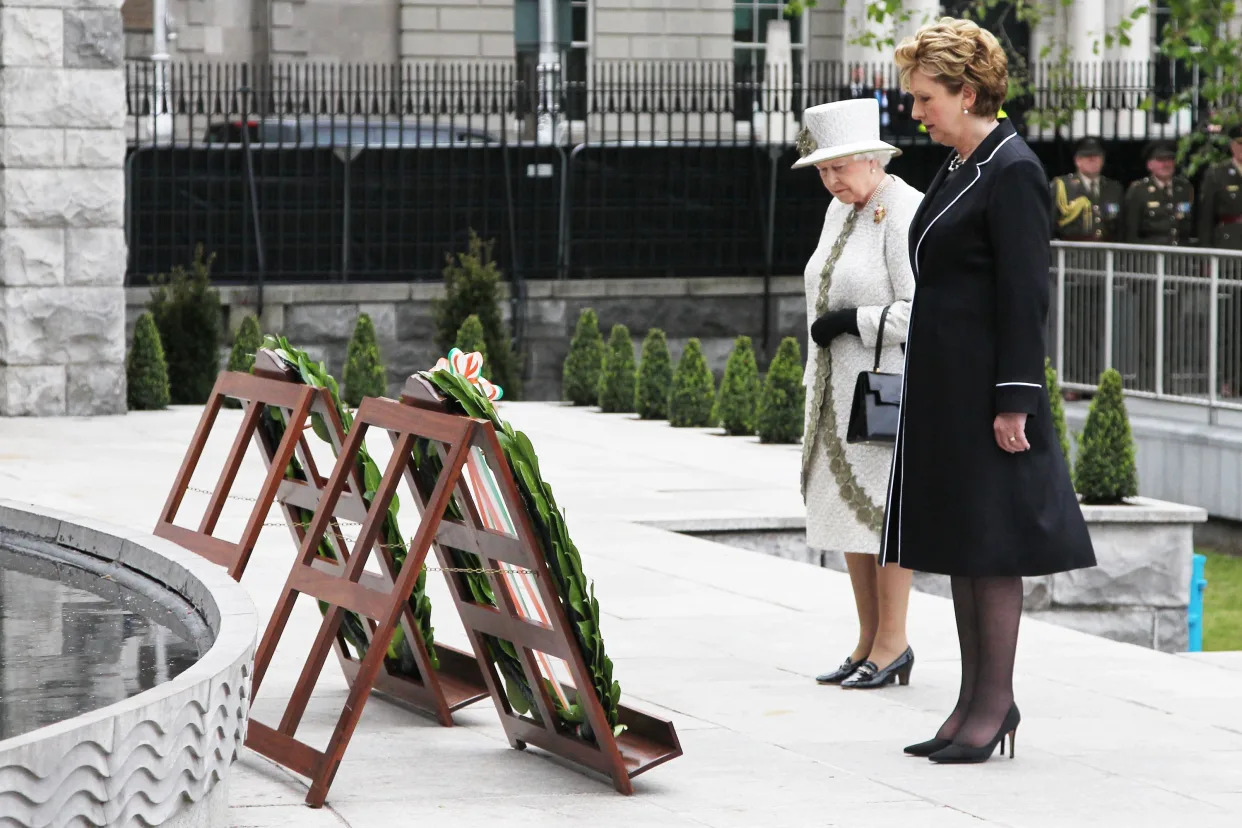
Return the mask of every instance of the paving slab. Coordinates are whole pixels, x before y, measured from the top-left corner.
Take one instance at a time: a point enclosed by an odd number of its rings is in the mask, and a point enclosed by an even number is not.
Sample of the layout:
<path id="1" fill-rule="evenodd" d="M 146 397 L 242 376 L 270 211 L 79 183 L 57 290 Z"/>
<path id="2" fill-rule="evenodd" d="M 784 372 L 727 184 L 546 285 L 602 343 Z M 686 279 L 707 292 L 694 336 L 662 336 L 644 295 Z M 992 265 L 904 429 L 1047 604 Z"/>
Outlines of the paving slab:
<path id="1" fill-rule="evenodd" d="M 636 795 L 622 798 L 601 780 L 555 762 L 536 749 L 512 751 L 489 702 L 456 713 L 457 727 L 447 729 L 381 700 L 368 703 L 324 810 L 302 806 L 306 781 L 249 751 L 238 763 L 230 793 L 233 825 L 380 828 L 406 823 L 461 828 L 495 825 L 700 827 L 939 826 L 1237 826 L 1242 812 L 1242 664 L 1235 655 L 1168 655 L 1034 621 L 1024 621 L 1015 682 L 1024 717 L 1017 757 L 969 767 L 943 767 L 902 755 L 901 746 L 930 736 L 954 701 L 959 677 L 951 602 L 918 592 L 911 596 L 910 629 L 917 660 L 911 685 L 869 693 L 816 686 L 812 676 L 839 662 L 854 644 L 855 616 L 848 578 L 840 573 L 680 535 L 650 524 L 728 527 L 789 524 L 801 518 L 798 448 L 544 403 L 506 403 L 503 414 L 531 437 L 602 603 L 603 632 L 628 704 L 674 720 L 686 755 L 635 779 Z M 181 407 L 123 417 L 0 420 L 0 495 L 147 531 L 153 526 L 201 410 Z M 317 627 L 318 611 L 303 600 L 254 705 L 257 719 L 274 721 Z M 286 529 L 266 529 L 243 582 L 266 618 L 295 554 Z M 345 696 L 346 682 L 330 663 L 316 689 L 299 736 L 325 743 Z M 434 576 L 428 585 L 439 639 L 467 646 L 444 585 Z M 210 443 L 194 485 L 210 488 L 241 413 L 227 410 L 220 417 L 229 434 Z M 247 457 L 237 491 L 256 491 L 263 472 L 257 456 Z M 239 535 L 249 504 L 230 502 L 221 529 Z M 186 499 L 186 520 L 197 519 L 207 497 L 196 494 Z M 370 440 L 373 453 L 386 457 L 382 440 Z"/>

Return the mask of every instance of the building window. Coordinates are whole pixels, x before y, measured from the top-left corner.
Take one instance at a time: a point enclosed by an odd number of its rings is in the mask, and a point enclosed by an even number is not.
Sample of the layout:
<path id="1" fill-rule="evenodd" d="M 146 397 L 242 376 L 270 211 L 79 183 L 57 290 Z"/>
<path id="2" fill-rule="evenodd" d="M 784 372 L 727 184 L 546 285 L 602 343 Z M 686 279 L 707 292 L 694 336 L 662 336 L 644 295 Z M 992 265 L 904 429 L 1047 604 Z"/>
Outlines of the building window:
<path id="1" fill-rule="evenodd" d="M 735 117 L 741 120 L 749 120 L 753 112 L 761 107 L 760 88 L 763 83 L 769 23 L 781 18 L 787 0 L 734 0 L 734 55 L 736 92 L 735 97 Z M 806 26 L 808 11 L 799 16 L 789 17 L 792 52 L 792 78 L 779 80 L 782 85 L 791 84 L 796 88 L 802 84 L 805 56 Z"/>
<path id="2" fill-rule="evenodd" d="M 587 100 L 588 65 L 590 43 L 590 29 L 589 25 L 590 5 L 589 0 L 570 0 L 570 44 L 565 54 L 564 79 L 566 92 L 565 101 L 566 113 L 571 120 L 584 120 L 586 116 Z"/>

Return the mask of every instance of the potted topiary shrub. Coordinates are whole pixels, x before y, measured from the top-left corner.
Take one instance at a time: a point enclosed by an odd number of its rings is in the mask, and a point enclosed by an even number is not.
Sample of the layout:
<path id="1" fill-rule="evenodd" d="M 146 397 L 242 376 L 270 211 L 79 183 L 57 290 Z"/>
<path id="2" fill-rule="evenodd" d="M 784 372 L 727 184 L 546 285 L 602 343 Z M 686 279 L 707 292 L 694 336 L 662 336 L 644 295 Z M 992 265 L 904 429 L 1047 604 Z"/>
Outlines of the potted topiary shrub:
<path id="1" fill-rule="evenodd" d="M 153 277 L 148 308 L 158 329 L 168 368 L 171 404 L 204 404 L 210 395 L 220 369 L 219 339 L 221 334 L 221 306 L 218 292 L 211 286 L 211 267 L 215 256 L 206 256 L 201 245 L 196 248 L 193 260 L 188 268 L 178 264 L 170 273 Z"/>
<path id="2" fill-rule="evenodd" d="M 637 411 L 642 419 L 666 419 L 668 415 L 669 399 L 673 381 L 673 369 L 665 335 L 662 330 L 652 328 L 643 342 L 640 365 L 636 404 Z"/>
<path id="3" fill-rule="evenodd" d="M 262 343 L 262 336 L 257 317 L 252 314 L 248 314 L 244 317 L 235 337 L 227 365 L 227 371 L 249 373 L 255 361 L 255 355 Z M 241 403 L 232 398 L 226 398 L 224 405 L 231 408 L 241 408 Z"/>
<path id="4" fill-rule="evenodd" d="M 794 337 L 786 337 L 780 344 L 767 372 L 757 412 L 756 429 L 762 443 L 796 443 L 801 438 L 804 425 L 804 410 L 805 388 L 802 383 L 802 362 L 799 344 Z"/>
<path id="5" fill-rule="evenodd" d="M 627 326 L 618 324 L 613 326 L 610 336 L 607 353 L 599 384 L 598 399 L 602 411 L 608 413 L 634 412 L 636 389 L 636 372 L 633 343 Z"/>
<path id="6" fill-rule="evenodd" d="M 669 423 L 674 427 L 708 427 L 712 425 L 712 414 L 715 398 L 715 385 L 714 378 L 707 364 L 700 342 L 697 338 L 691 338 L 687 343 L 673 377 L 672 390 L 669 401 Z"/>
<path id="7" fill-rule="evenodd" d="M 567 356 L 563 364 L 563 378 L 562 397 L 576 406 L 598 404 L 600 378 L 605 357 L 605 348 L 595 311 L 589 307 L 580 313 Z"/>
<path id="8" fill-rule="evenodd" d="M 133 343 L 127 358 L 127 400 L 129 410 L 157 410 L 166 408 L 170 401 L 169 377 L 159 333 L 151 313 L 147 312 L 140 315 L 135 329 Z"/>
<path id="9" fill-rule="evenodd" d="M 716 405 L 714 419 L 729 435 L 754 435 L 757 411 L 761 389 L 757 364 L 751 338 L 739 335 L 729 356 Z"/>
<path id="10" fill-rule="evenodd" d="M 1054 427 L 1063 456 L 1072 476 L 1073 467 L 1066 423 L 1063 397 L 1061 391 L 1056 370 L 1052 367 L 1051 359 L 1045 358 L 1045 378 Z"/>
<path id="11" fill-rule="evenodd" d="M 1187 607 L 1189 603 L 1194 525 L 1207 519 L 1204 509 L 1139 497 L 1135 445 L 1125 403 L 1121 374 L 1111 369 L 1103 373 L 1078 440 L 1074 480 L 1098 562 L 1096 567 L 1027 580 L 1027 613 L 1080 630 L 1147 647 L 1169 651 L 1186 650 L 1188 637 Z M 1048 384 L 1054 420 L 1059 416 L 1055 374 L 1050 372 Z"/>
<path id="12" fill-rule="evenodd" d="M 348 348 L 345 367 L 343 374 L 344 386 L 343 400 L 352 407 L 357 408 L 364 397 L 381 397 L 387 393 L 386 371 L 380 352 L 373 323 L 368 314 L 362 313 L 358 318 Z"/>

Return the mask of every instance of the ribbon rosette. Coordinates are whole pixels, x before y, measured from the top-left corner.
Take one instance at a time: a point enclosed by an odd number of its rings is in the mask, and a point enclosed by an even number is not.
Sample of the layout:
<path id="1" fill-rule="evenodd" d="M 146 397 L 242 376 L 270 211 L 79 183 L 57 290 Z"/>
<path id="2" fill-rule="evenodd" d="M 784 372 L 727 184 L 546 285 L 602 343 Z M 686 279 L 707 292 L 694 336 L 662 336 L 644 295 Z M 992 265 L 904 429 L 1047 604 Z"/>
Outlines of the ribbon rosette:
<path id="1" fill-rule="evenodd" d="M 465 353 L 454 347 L 449 353 L 447 358 L 440 357 L 432 371 L 446 370 L 476 386 L 477 390 L 493 402 L 500 400 L 503 396 L 503 389 L 482 377 L 483 357 L 479 352 Z"/>

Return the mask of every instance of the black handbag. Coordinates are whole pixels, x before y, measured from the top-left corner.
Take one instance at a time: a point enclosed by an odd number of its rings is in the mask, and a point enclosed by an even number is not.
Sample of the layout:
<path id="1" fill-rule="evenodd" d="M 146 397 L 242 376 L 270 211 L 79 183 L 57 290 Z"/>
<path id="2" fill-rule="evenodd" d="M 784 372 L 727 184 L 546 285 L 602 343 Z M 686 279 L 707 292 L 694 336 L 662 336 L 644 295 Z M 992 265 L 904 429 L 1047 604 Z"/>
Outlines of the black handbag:
<path id="1" fill-rule="evenodd" d="M 870 372 L 860 372 L 857 378 L 846 437 L 847 443 L 869 445 L 891 445 L 895 443 L 898 430 L 902 387 L 902 374 L 879 373 L 885 326 L 890 307 L 885 307 L 882 311 L 875 349 L 874 369 Z"/>

